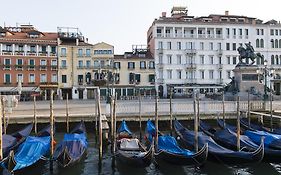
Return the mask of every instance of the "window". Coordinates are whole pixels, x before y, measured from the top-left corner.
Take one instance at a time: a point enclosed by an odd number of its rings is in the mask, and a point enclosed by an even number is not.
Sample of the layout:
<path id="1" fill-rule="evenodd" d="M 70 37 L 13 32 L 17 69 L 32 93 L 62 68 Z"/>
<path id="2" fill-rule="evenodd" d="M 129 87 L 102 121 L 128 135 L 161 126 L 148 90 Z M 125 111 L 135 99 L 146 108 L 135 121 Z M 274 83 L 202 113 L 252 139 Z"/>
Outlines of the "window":
<path id="1" fill-rule="evenodd" d="M 261 35 L 264 35 L 264 29 L 260 29 Z"/>
<path id="2" fill-rule="evenodd" d="M 167 42 L 167 49 L 170 50 L 172 49 L 172 45 L 171 42 Z"/>
<path id="3" fill-rule="evenodd" d="M 61 56 L 64 57 L 66 56 L 66 48 L 61 48 Z"/>
<path id="4" fill-rule="evenodd" d="M 231 29 L 233 30 L 233 35 L 235 39 L 236 33 L 236 29 L 235 28 Z"/>
<path id="5" fill-rule="evenodd" d="M 23 62 L 23 60 L 21 59 L 17 59 L 16 66 L 17 71 L 18 70 L 22 70 L 23 66 L 22 68 Z"/>
<path id="6" fill-rule="evenodd" d="M 52 46 L 51 49 L 51 53 L 55 54 L 56 52 L 56 46 Z"/>
<path id="7" fill-rule="evenodd" d="M 222 71 L 219 71 L 219 79 L 222 79 Z"/>
<path id="8" fill-rule="evenodd" d="M 274 30 L 272 28 L 270 31 L 270 35 L 274 35 Z"/>
<path id="9" fill-rule="evenodd" d="M 11 60 L 6 58 L 4 60 L 5 69 L 6 69 L 10 70 L 11 66 Z"/>
<path id="10" fill-rule="evenodd" d="M 120 69 L 121 67 L 120 62 L 114 62 L 114 68 L 116 69 Z"/>
<path id="11" fill-rule="evenodd" d="M 217 43 L 217 50 L 222 50 L 222 43 Z"/>
<path id="12" fill-rule="evenodd" d="M 168 64 L 172 64 L 172 55 L 167 55 L 167 60 Z"/>
<path id="13" fill-rule="evenodd" d="M 83 50 L 82 49 L 78 49 L 78 56 L 81 57 L 83 56 Z"/>
<path id="14" fill-rule="evenodd" d="M 249 34 L 249 30 L 247 29 L 245 29 L 245 35 L 248 36 Z"/>
<path id="15" fill-rule="evenodd" d="M 264 48 L 264 40 L 262 39 L 260 39 L 260 48 Z"/>
<path id="16" fill-rule="evenodd" d="M 41 51 L 42 53 L 46 53 L 47 51 L 47 47 L 45 46 L 41 46 Z"/>
<path id="17" fill-rule="evenodd" d="M 160 41 L 158 43 L 158 49 L 163 49 L 163 43 L 164 42 Z"/>
<path id="18" fill-rule="evenodd" d="M 177 42 L 177 50 L 181 50 L 181 42 Z"/>
<path id="19" fill-rule="evenodd" d="M 84 61 L 80 60 L 78 62 L 78 68 L 82 68 L 83 66 L 83 62 Z"/>
<path id="20" fill-rule="evenodd" d="M 35 83 L 35 74 L 29 74 L 29 83 Z"/>
<path id="21" fill-rule="evenodd" d="M 222 64 L 222 57 L 219 57 L 219 64 Z"/>
<path id="22" fill-rule="evenodd" d="M 57 66 L 57 60 L 51 60 L 51 66 Z"/>
<path id="23" fill-rule="evenodd" d="M 144 61 L 140 61 L 140 69 L 146 69 L 146 62 Z"/>
<path id="24" fill-rule="evenodd" d="M 182 77 L 182 71 L 181 70 L 177 70 L 177 79 L 181 79 Z"/>
<path id="25" fill-rule="evenodd" d="M 204 70 L 202 70 L 201 69 L 200 74 L 201 77 L 199 78 L 204 79 L 205 78 L 205 74 Z"/>
<path id="26" fill-rule="evenodd" d="M 135 63 L 133 62 L 128 62 L 128 69 L 134 69 L 135 67 Z"/>
<path id="27" fill-rule="evenodd" d="M 83 84 L 83 75 L 78 75 L 78 84 L 81 85 Z"/>
<path id="28" fill-rule="evenodd" d="M 278 48 L 278 41 L 279 40 L 275 39 L 275 48 Z"/>
<path id="29" fill-rule="evenodd" d="M 90 49 L 86 49 L 86 56 L 89 57 L 91 56 L 91 50 Z"/>
<path id="30" fill-rule="evenodd" d="M 167 75 L 168 79 L 172 79 L 172 70 L 167 70 Z"/>
<path id="31" fill-rule="evenodd" d="M 214 50 L 214 47 L 213 42 L 210 42 L 209 44 L 209 48 L 210 50 Z"/>
<path id="32" fill-rule="evenodd" d="M 46 60 L 40 60 L 40 66 L 46 66 L 47 65 Z"/>
<path id="33" fill-rule="evenodd" d="M 42 83 L 46 83 L 47 82 L 46 75 L 47 74 L 40 74 L 40 82 Z"/>
<path id="34" fill-rule="evenodd" d="M 149 69 L 154 69 L 155 68 L 155 64 L 154 61 L 149 61 Z"/>
<path id="35" fill-rule="evenodd" d="M 236 51 L 236 43 L 233 43 L 233 50 Z"/>
<path id="36" fill-rule="evenodd" d="M 260 46 L 260 44 L 259 39 L 256 39 L 256 48 L 259 48 Z"/>
<path id="37" fill-rule="evenodd" d="M 11 82 L 11 74 L 4 74 L 4 83 L 6 84 L 10 84 Z"/>
<path id="38" fill-rule="evenodd" d="M 178 65 L 182 64 L 181 57 L 181 55 L 177 55 L 177 64 L 180 64 Z"/>
<path id="39" fill-rule="evenodd" d="M 36 65 L 35 64 L 35 60 L 34 59 L 30 59 L 29 61 L 29 65 L 32 66 Z"/>
<path id="40" fill-rule="evenodd" d="M 91 61 L 90 60 L 86 60 L 86 67 L 89 68 L 91 67 Z"/>
<path id="41" fill-rule="evenodd" d="M 230 43 L 226 43 L 226 50 L 230 50 Z"/>
<path id="42" fill-rule="evenodd" d="M 243 34 L 243 32 L 241 28 L 239 30 L 239 35 L 242 36 Z"/>
<path id="43" fill-rule="evenodd" d="M 230 61 L 230 56 L 227 56 L 227 64 L 231 64 Z"/>
<path id="44" fill-rule="evenodd" d="M 280 31 L 276 29 L 275 32 L 276 37 L 278 35 L 278 31 Z"/>
<path id="45" fill-rule="evenodd" d="M 17 84 L 19 81 L 23 82 L 23 74 L 17 74 Z"/>
<path id="46" fill-rule="evenodd" d="M 271 39 L 271 48 L 274 48 L 274 41 L 275 40 Z"/>
<path id="47" fill-rule="evenodd" d="M 200 50 L 204 50 L 204 42 L 200 42 Z"/>
<path id="48" fill-rule="evenodd" d="M 275 56 L 276 60 L 275 64 L 278 65 L 279 63 L 278 55 Z"/>
<path id="49" fill-rule="evenodd" d="M 213 70 L 209 70 L 209 79 L 214 79 L 214 71 Z"/>
<path id="50" fill-rule="evenodd" d="M 161 55 L 159 55 L 159 63 L 162 64 L 163 62 L 163 56 Z"/>
<path id="51" fill-rule="evenodd" d="M 61 68 L 66 68 L 67 67 L 66 60 L 61 60 Z"/>
<path id="52" fill-rule="evenodd" d="M 204 55 L 200 55 L 200 64 L 204 64 Z"/>
<path id="53" fill-rule="evenodd" d="M 24 50 L 24 49 L 23 45 L 19 45 L 18 51 L 21 52 L 25 51 Z"/>
<path id="54" fill-rule="evenodd" d="M 274 65 L 274 55 L 271 55 L 271 65 Z"/>
<path id="55" fill-rule="evenodd" d="M 151 83 L 155 82 L 155 75 L 153 74 L 149 74 L 149 82 Z"/>
<path id="56" fill-rule="evenodd" d="M 213 56 L 209 56 L 210 64 L 214 64 L 214 57 Z"/>
<path id="57" fill-rule="evenodd" d="M 35 53 L 36 52 L 35 47 L 36 46 L 30 46 L 30 51 L 31 53 Z"/>
<path id="58" fill-rule="evenodd" d="M 258 35 L 260 35 L 259 30 L 260 29 L 256 29 L 257 36 Z"/>
<path id="59" fill-rule="evenodd" d="M 67 83 L 67 75 L 62 75 L 62 83 Z"/>
<path id="60" fill-rule="evenodd" d="M 236 65 L 237 61 L 237 58 L 235 57 L 233 57 L 233 65 Z"/>
<path id="61" fill-rule="evenodd" d="M 94 68 L 96 68 L 100 67 L 100 65 L 99 61 L 95 60 L 94 63 Z"/>
<path id="62" fill-rule="evenodd" d="M 52 83 L 56 83 L 57 81 L 57 74 L 52 74 L 51 81 Z"/>

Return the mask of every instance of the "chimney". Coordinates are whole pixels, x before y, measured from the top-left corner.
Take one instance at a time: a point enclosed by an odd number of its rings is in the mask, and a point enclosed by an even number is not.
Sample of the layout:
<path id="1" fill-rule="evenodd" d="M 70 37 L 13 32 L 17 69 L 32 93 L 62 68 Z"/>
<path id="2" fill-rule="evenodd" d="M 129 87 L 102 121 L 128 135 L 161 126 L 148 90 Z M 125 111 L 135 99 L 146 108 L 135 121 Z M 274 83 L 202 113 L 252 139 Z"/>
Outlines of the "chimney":
<path id="1" fill-rule="evenodd" d="M 76 46 L 80 45 L 79 44 L 79 40 L 80 39 L 76 38 Z"/>
<path id="2" fill-rule="evenodd" d="M 229 16 L 229 11 L 225 11 L 225 16 Z"/>
<path id="3" fill-rule="evenodd" d="M 166 12 L 162 12 L 162 17 L 166 17 Z"/>

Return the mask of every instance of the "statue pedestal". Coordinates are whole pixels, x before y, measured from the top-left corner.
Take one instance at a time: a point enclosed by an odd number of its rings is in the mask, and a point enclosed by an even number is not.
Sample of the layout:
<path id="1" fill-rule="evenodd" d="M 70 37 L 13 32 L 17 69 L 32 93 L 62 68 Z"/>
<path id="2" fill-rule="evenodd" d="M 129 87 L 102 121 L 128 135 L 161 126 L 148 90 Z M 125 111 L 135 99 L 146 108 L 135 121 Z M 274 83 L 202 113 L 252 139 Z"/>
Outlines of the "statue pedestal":
<path id="1" fill-rule="evenodd" d="M 236 66 L 234 70 L 233 69 L 234 75 L 235 85 L 236 89 L 238 89 L 240 93 L 249 91 L 253 93 L 259 93 L 263 94 L 264 89 L 264 85 L 261 83 L 260 82 L 260 77 L 258 73 L 257 74 L 258 67 L 254 65 L 240 65 Z"/>

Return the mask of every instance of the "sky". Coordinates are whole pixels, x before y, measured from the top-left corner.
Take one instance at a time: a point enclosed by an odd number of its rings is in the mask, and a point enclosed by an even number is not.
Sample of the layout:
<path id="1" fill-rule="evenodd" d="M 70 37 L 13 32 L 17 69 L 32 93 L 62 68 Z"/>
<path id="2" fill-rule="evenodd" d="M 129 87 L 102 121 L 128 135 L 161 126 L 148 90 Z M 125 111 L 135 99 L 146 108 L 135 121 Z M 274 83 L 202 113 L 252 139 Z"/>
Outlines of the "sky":
<path id="1" fill-rule="evenodd" d="M 281 15 L 280 10 L 281 4 L 281 0 L 191 0 L 74 0 L 14 0 L 12 1 L 5 1 L 5 3 L 1 3 L 0 18 L 0 26 L 16 26 L 16 24 L 33 24 L 39 30 L 45 32 L 56 32 L 58 27 L 78 27 L 84 36 L 88 38 L 90 43 L 93 44 L 100 42 L 105 42 L 114 46 L 115 50 L 115 54 L 122 54 L 126 51 L 132 51 L 132 45 L 146 44 L 146 34 L 154 19 L 160 17 L 162 12 L 166 12 L 169 17 L 172 6 L 187 6 L 189 15 L 194 16 L 206 16 L 210 14 L 223 14 L 227 9 L 231 15 L 243 15 L 258 18 L 265 21 L 273 19 L 281 22 Z"/>

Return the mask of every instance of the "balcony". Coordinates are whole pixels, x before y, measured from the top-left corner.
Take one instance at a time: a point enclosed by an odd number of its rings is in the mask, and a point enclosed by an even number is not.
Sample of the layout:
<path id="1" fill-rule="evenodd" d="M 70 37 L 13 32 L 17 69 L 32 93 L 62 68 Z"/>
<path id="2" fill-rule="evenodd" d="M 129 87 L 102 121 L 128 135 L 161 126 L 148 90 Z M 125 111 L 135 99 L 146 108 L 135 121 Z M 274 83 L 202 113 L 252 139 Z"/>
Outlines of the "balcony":
<path id="1" fill-rule="evenodd" d="M 188 78 L 186 81 L 187 84 L 196 84 L 197 83 L 197 79 L 195 78 Z"/>
<path id="2" fill-rule="evenodd" d="M 26 55 L 25 54 L 24 51 L 15 51 L 15 55 L 22 56 Z"/>
<path id="3" fill-rule="evenodd" d="M 183 36 L 183 34 L 181 33 L 176 33 L 175 36 L 177 38 L 182 38 Z"/>
<path id="4" fill-rule="evenodd" d="M 221 34 L 216 34 L 216 38 L 218 39 L 222 39 L 223 37 L 223 35 Z"/>
<path id="5" fill-rule="evenodd" d="M 51 56 L 54 57 L 52 56 L 56 57 L 57 56 L 56 52 L 51 52 L 50 51 L 49 56 Z"/>
<path id="6" fill-rule="evenodd" d="M 35 70 L 35 65 L 28 65 L 28 70 L 32 70 L 31 71 Z"/>
<path id="7" fill-rule="evenodd" d="M 39 52 L 39 56 L 48 56 L 48 53 L 46 52 L 41 52 L 43 51 Z"/>
<path id="8" fill-rule="evenodd" d="M 58 70 L 57 67 L 57 65 L 51 65 L 51 70 L 55 71 Z"/>
<path id="9" fill-rule="evenodd" d="M 164 37 L 164 34 L 162 33 L 157 33 L 157 37 L 161 37 L 160 38 Z"/>
<path id="10" fill-rule="evenodd" d="M 194 55 L 198 52 L 197 51 L 196 49 L 186 49 L 184 50 L 185 54 L 190 55 Z"/>
<path id="11" fill-rule="evenodd" d="M 2 54 L 5 55 L 12 55 L 12 51 L 10 50 L 2 50 Z"/>
<path id="12" fill-rule="evenodd" d="M 45 65 L 40 65 L 40 70 L 44 71 L 47 70 L 47 66 Z"/>
<path id="13" fill-rule="evenodd" d="M 184 38 L 196 38 L 196 35 L 194 34 L 184 34 Z"/>
<path id="14" fill-rule="evenodd" d="M 170 38 L 174 36 L 173 35 L 172 33 L 166 33 L 165 36 L 166 38 Z"/>
<path id="15" fill-rule="evenodd" d="M 61 64 L 60 69 L 67 69 L 67 66 L 66 65 L 62 65 Z"/>
<path id="16" fill-rule="evenodd" d="M 36 51 L 27 51 L 27 55 L 32 56 L 36 56 L 37 55 Z"/>
<path id="17" fill-rule="evenodd" d="M 219 70 L 223 69 L 223 64 L 219 63 L 218 65 L 218 69 L 221 69 Z"/>
<path id="18" fill-rule="evenodd" d="M 158 54 L 163 54 L 163 48 L 158 48 L 157 51 Z"/>
<path id="19" fill-rule="evenodd" d="M 208 33 L 207 38 L 211 39 L 215 38 L 214 34 L 209 34 Z"/>
<path id="20" fill-rule="evenodd" d="M 9 64 L 4 64 L 3 70 L 11 70 L 11 65 Z"/>
<path id="21" fill-rule="evenodd" d="M 198 38 L 206 38 L 206 35 L 204 34 L 198 34 Z"/>
<path id="22" fill-rule="evenodd" d="M 161 83 L 159 84 L 164 83 L 164 78 L 158 78 L 157 81 L 157 83 Z"/>
<path id="23" fill-rule="evenodd" d="M 186 65 L 185 63 L 186 69 L 196 69 L 196 67 L 197 67 L 195 63 L 187 63 Z"/>
<path id="24" fill-rule="evenodd" d="M 23 70 L 23 65 L 15 65 L 15 69 L 18 70 Z"/>

